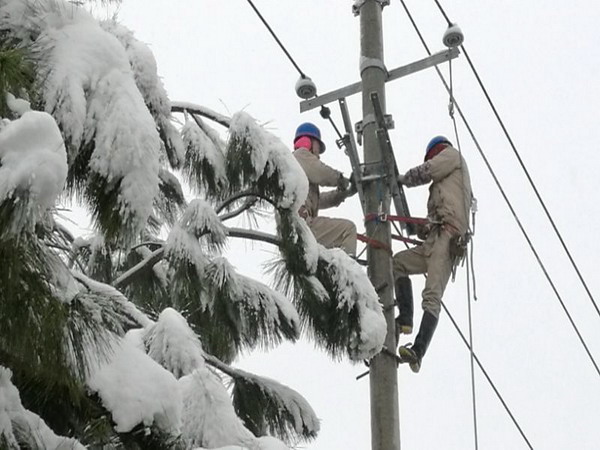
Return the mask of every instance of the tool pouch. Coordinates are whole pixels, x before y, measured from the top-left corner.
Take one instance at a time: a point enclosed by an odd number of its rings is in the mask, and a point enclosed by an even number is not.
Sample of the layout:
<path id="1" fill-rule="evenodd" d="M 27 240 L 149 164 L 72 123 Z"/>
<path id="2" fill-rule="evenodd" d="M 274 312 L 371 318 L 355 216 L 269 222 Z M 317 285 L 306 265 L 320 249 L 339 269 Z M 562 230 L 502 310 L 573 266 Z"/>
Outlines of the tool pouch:
<path id="1" fill-rule="evenodd" d="M 466 233 L 465 235 L 458 235 L 451 238 L 450 243 L 450 255 L 454 260 L 457 265 L 466 257 L 467 253 L 467 248 L 470 238 L 470 234 Z"/>

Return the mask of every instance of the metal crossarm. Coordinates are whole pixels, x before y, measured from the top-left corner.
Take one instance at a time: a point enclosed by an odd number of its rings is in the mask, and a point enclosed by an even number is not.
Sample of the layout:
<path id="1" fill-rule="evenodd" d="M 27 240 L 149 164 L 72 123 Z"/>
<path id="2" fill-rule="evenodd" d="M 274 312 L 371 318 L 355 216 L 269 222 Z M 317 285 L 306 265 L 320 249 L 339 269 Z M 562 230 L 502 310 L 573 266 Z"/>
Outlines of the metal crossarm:
<path id="1" fill-rule="evenodd" d="M 370 95 L 373 106 L 377 127 L 376 134 L 379 142 L 382 158 L 386 172 L 386 178 L 396 211 L 398 216 L 410 217 L 407 201 L 402 186 L 398 183 L 399 173 L 389 135 L 384 114 L 380 102 L 378 94 L 373 91 Z M 400 222 L 400 227 L 407 231 L 409 235 L 415 234 L 415 225 L 411 223 Z"/>

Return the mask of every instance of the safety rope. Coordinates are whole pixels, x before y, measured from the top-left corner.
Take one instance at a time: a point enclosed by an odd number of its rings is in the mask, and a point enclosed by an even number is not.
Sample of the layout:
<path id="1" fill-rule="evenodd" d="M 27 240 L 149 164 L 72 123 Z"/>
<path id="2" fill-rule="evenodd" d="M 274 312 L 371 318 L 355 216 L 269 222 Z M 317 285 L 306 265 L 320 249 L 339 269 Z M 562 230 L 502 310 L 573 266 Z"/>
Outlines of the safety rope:
<path id="1" fill-rule="evenodd" d="M 475 450 L 479 449 L 478 448 L 477 405 L 476 400 L 475 375 L 474 370 L 474 358 L 473 331 L 471 304 L 471 271 L 473 268 L 472 260 L 473 256 L 472 238 L 467 241 L 467 245 L 470 246 L 471 252 L 467 250 L 466 257 L 466 264 L 468 319 L 469 342 L 470 350 L 470 367 L 472 400 L 473 426 L 474 436 Z M 456 119 L 454 115 L 454 98 L 452 60 L 449 60 L 449 99 L 448 112 L 453 124 L 457 148 L 460 156 L 460 167 L 463 183 L 464 190 L 464 172 L 462 166 L 463 160 L 460 141 Z M 470 207 L 465 204 L 465 217 L 469 220 L 469 211 Z M 474 233 L 470 228 L 468 232 L 472 236 Z M 474 196 L 469 203 L 472 205 Z M 472 215 L 474 220 L 475 213 L 473 211 Z M 473 270 L 473 279 L 475 279 Z M 469 260 L 471 258 L 471 265 Z"/>

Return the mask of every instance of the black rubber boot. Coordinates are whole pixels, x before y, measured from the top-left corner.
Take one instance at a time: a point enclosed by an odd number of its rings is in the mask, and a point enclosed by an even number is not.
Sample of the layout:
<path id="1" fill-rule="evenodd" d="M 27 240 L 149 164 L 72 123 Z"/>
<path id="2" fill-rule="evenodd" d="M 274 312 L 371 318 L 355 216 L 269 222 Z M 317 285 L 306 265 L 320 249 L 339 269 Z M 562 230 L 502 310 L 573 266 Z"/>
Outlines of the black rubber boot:
<path id="1" fill-rule="evenodd" d="M 413 372 L 418 373 L 420 369 L 423 358 L 429 346 L 438 323 L 438 318 L 429 312 L 425 311 L 423 315 L 419 330 L 414 343 L 411 347 L 407 345 L 399 347 L 398 351 L 403 362 L 407 362 Z"/>
<path id="2" fill-rule="evenodd" d="M 413 330 L 413 297 L 412 284 L 409 276 L 397 278 L 395 285 L 396 303 L 400 314 L 396 318 L 396 326 L 397 342 L 398 340 L 399 334 L 411 334 Z"/>

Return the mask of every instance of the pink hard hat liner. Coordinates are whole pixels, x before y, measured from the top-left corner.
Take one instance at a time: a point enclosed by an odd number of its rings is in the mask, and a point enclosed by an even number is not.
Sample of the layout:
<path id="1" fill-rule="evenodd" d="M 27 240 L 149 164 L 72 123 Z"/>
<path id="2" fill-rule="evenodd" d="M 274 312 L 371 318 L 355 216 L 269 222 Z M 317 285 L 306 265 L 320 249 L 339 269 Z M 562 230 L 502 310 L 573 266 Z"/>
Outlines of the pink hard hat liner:
<path id="1" fill-rule="evenodd" d="M 294 149 L 303 148 L 305 148 L 310 150 L 312 145 L 311 140 L 311 138 L 307 136 L 302 136 L 295 141 L 294 145 Z"/>

